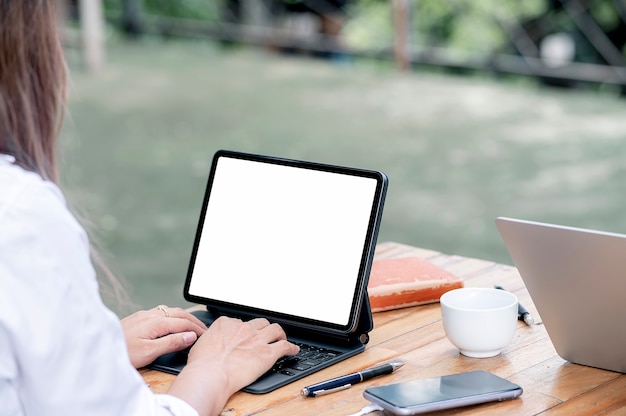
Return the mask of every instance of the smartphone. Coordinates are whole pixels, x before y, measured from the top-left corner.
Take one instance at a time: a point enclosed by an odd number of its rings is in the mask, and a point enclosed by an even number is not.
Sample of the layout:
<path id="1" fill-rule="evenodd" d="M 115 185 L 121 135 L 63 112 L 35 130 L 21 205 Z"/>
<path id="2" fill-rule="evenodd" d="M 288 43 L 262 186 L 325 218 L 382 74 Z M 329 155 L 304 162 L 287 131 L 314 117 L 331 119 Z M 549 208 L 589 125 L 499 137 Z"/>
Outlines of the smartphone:
<path id="1" fill-rule="evenodd" d="M 412 415 L 494 401 L 500 401 L 512 399 L 520 396 L 523 390 L 520 386 L 493 374 L 483 371 L 473 371 L 461 373 L 369 388 L 364 391 L 364 397 L 395 415 Z"/>

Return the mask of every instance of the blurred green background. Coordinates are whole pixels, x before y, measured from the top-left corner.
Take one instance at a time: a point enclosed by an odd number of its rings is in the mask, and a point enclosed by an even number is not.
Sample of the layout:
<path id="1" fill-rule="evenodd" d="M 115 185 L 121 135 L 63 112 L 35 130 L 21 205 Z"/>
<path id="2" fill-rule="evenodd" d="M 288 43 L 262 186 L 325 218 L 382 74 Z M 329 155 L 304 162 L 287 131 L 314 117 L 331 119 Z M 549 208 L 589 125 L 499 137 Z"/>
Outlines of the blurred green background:
<path id="1" fill-rule="evenodd" d="M 220 148 L 380 170 L 388 174 L 390 183 L 379 240 L 400 242 L 454 254 L 511 263 L 493 222 L 499 215 L 626 233 L 626 109 L 624 99 L 602 90 L 549 89 L 526 79 L 499 79 L 479 75 L 459 76 L 424 70 L 399 73 L 387 62 L 356 60 L 347 65 L 299 56 L 282 55 L 259 48 L 238 47 L 225 49 L 210 40 L 166 40 L 152 36 L 130 43 L 114 35 L 108 39 L 106 65 L 95 74 L 83 71 L 77 51 L 67 50 L 71 73 L 69 110 L 61 137 L 62 183 L 74 210 L 82 217 L 115 274 L 125 280 L 136 308 L 149 308 L 161 303 L 185 306 L 182 289 L 212 154 Z"/>

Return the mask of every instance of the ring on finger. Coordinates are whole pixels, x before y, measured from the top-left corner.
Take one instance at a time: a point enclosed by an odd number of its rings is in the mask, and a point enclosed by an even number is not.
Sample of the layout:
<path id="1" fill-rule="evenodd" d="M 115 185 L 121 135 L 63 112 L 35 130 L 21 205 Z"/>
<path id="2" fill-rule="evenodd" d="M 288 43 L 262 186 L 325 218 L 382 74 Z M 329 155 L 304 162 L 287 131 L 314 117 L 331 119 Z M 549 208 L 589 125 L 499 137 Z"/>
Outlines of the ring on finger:
<path id="1" fill-rule="evenodd" d="M 157 309 L 163 312 L 166 318 L 170 316 L 168 307 L 166 305 L 162 305 L 162 304 L 157 306 Z"/>

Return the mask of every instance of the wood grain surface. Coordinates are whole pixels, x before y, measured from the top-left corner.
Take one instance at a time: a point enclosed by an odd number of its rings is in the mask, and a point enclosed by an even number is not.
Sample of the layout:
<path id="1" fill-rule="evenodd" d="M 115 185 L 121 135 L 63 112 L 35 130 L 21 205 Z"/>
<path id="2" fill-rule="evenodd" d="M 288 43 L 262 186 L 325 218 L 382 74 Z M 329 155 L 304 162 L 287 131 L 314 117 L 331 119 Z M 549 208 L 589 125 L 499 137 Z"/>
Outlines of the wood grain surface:
<path id="1" fill-rule="evenodd" d="M 221 415 L 332 415 L 343 416 L 353 414 L 369 403 L 361 394 L 368 387 L 480 369 L 494 373 L 522 386 L 525 392 L 519 399 L 480 405 L 437 414 L 525 415 L 626 414 L 626 378 L 622 374 L 569 363 L 557 355 L 543 326 L 539 324 L 530 327 L 519 321 L 513 340 L 498 356 L 489 358 L 470 358 L 464 356 L 446 339 L 442 324 L 439 303 L 374 313 L 374 329 L 365 352 L 268 394 L 256 395 L 240 392 L 231 397 Z M 387 242 L 377 245 L 376 258 L 390 258 L 408 256 L 417 256 L 424 258 L 462 278 L 466 287 L 492 287 L 497 284 L 513 292 L 537 321 L 541 320 L 515 267 L 483 260 L 450 255 L 397 243 Z M 363 369 L 393 359 L 399 359 L 407 364 L 391 375 L 373 379 L 342 391 L 316 398 L 302 398 L 299 391 L 304 386 Z M 175 377 L 155 370 L 140 370 L 145 380 L 154 392 L 166 392 Z M 383 415 L 381 411 L 371 415 Z"/>

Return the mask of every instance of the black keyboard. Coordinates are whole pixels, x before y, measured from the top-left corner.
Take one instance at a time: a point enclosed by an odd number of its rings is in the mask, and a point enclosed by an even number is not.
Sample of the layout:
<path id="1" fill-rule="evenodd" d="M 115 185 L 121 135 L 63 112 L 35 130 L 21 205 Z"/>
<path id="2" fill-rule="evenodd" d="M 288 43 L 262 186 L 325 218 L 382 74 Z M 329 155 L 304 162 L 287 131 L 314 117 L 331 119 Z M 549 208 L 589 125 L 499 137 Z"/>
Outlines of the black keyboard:
<path id="1" fill-rule="evenodd" d="M 294 375 L 319 365 L 336 357 L 341 354 L 339 352 L 299 342 L 293 342 L 301 348 L 297 355 L 283 357 L 278 360 L 270 370 L 270 371 L 287 375 Z"/>

